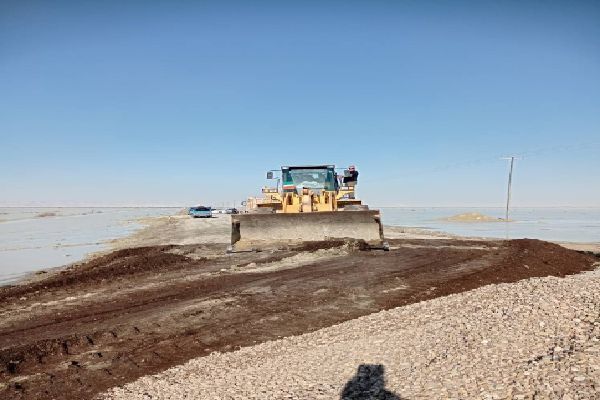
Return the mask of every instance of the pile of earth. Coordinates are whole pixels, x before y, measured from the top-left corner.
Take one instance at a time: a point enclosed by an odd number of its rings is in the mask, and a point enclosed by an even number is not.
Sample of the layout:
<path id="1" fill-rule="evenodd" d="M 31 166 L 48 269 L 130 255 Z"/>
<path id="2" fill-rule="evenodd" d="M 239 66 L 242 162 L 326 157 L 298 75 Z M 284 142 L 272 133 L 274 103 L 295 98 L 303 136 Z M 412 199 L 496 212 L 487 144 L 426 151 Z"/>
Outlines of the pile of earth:
<path id="1" fill-rule="evenodd" d="M 505 222 L 506 220 L 502 218 L 498 218 L 489 216 L 476 212 L 472 212 L 468 213 L 464 213 L 440 219 L 443 221 L 450 222 Z"/>

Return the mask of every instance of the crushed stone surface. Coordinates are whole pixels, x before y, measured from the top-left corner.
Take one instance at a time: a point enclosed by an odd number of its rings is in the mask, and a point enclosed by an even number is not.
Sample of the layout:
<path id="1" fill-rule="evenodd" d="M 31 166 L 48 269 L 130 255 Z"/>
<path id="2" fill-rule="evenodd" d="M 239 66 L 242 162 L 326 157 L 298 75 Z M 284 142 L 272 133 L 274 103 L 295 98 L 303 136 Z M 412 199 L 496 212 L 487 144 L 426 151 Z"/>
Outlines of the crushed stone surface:
<path id="1" fill-rule="evenodd" d="M 509 284 L 490 285 L 471 291 L 430 300 L 369 315 L 310 333 L 269 342 L 228 353 L 213 353 L 153 376 L 147 376 L 99 395 L 105 399 L 422 399 L 600 399 L 600 270 L 562 278 L 550 277 L 531 279 Z"/>

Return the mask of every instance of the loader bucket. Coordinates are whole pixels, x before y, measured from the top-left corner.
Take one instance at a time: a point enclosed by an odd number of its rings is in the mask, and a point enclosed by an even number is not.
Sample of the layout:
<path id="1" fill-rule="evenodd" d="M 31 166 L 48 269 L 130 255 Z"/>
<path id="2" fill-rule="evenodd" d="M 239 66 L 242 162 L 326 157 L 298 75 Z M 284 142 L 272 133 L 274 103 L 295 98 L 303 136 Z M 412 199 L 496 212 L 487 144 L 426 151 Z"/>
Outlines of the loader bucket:
<path id="1" fill-rule="evenodd" d="M 233 250 L 241 250 L 275 248 L 282 245 L 314 241 L 324 241 L 344 239 L 349 238 L 363 240 L 372 247 L 380 247 L 383 243 L 383 230 L 378 210 L 361 210 L 359 211 L 343 211 L 299 213 L 242 214 L 232 215 L 232 229 L 231 242 Z"/>

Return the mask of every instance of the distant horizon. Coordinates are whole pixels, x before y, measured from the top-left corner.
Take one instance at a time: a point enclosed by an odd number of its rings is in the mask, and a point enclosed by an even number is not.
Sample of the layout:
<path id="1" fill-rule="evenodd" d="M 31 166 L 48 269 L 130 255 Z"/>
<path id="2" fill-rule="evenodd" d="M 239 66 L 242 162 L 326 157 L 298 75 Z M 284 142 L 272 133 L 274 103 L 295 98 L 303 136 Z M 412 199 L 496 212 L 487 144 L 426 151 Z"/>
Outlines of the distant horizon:
<path id="1" fill-rule="evenodd" d="M 240 208 L 244 206 L 240 205 L 236 206 L 227 205 L 226 206 L 198 203 L 199 204 L 180 205 L 0 205 L 0 208 L 82 208 L 188 208 L 193 206 L 202 205 L 209 206 L 213 208 Z M 484 208 L 493 209 L 505 209 L 505 206 L 479 205 L 383 205 L 368 205 L 374 209 L 385 208 L 467 208 L 480 209 Z M 600 206 L 591 206 L 547 205 L 518 205 L 514 206 L 510 206 L 510 209 L 537 208 L 564 208 L 581 209 L 600 209 Z"/>

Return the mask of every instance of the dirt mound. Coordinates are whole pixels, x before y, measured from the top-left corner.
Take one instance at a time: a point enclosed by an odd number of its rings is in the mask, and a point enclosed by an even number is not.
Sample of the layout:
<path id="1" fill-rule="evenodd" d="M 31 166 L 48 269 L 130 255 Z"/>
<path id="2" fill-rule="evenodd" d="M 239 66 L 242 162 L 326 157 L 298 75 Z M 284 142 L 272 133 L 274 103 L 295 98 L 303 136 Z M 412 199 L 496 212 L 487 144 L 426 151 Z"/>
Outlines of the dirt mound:
<path id="1" fill-rule="evenodd" d="M 323 250 L 330 249 L 338 247 L 346 247 L 350 249 L 357 250 L 369 250 L 370 246 L 364 240 L 349 238 L 342 240 L 332 240 L 324 242 L 323 241 L 305 242 L 301 244 L 293 245 L 290 246 L 289 249 L 297 251 L 310 251 Z"/>
<path id="2" fill-rule="evenodd" d="M 57 273 L 41 281 L 27 285 L 5 286 L 0 288 L 0 300 L 4 300 L 22 295 L 33 290 L 45 290 L 76 285 L 86 285 L 94 283 L 103 283 L 130 275 L 160 271 L 166 271 L 181 268 L 188 268 L 203 265 L 204 259 L 191 260 L 184 256 L 167 252 L 177 246 L 158 246 L 156 247 L 146 247 L 118 250 L 87 262 L 76 264 Z"/>
<path id="3" fill-rule="evenodd" d="M 464 276 L 452 277 L 441 286 L 436 288 L 435 292 L 428 293 L 424 292 L 418 295 L 419 301 L 474 289 L 488 284 L 516 282 L 520 280 L 535 277 L 555 276 L 562 277 L 592 269 L 598 258 L 581 252 L 577 252 L 552 243 L 533 239 L 518 239 L 503 242 L 498 249 L 472 265 L 464 265 L 471 269 L 471 273 Z"/>
<path id="4" fill-rule="evenodd" d="M 447 222 L 504 222 L 505 220 L 501 218 L 490 217 L 477 212 L 470 213 L 466 213 L 460 214 L 445 218 L 440 219 Z"/>
<path id="5" fill-rule="evenodd" d="M 36 218 L 44 218 L 57 216 L 57 213 L 53 212 L 43 212 L 36 215 Z"/>
<path id="6" fill-rule="evenodd" d="M 508 274 L 510 278 L 518 280 L 527 277 L 557 276 L 562 277 L 579 272 L 586 268 L 590 261 L 590 255 L 582 252 L 573 251 L 556 244 L 534 239 L 518 239 L 506 242 L 507 253 L 498 267 L 494 269 L 495 272 Z"/>

